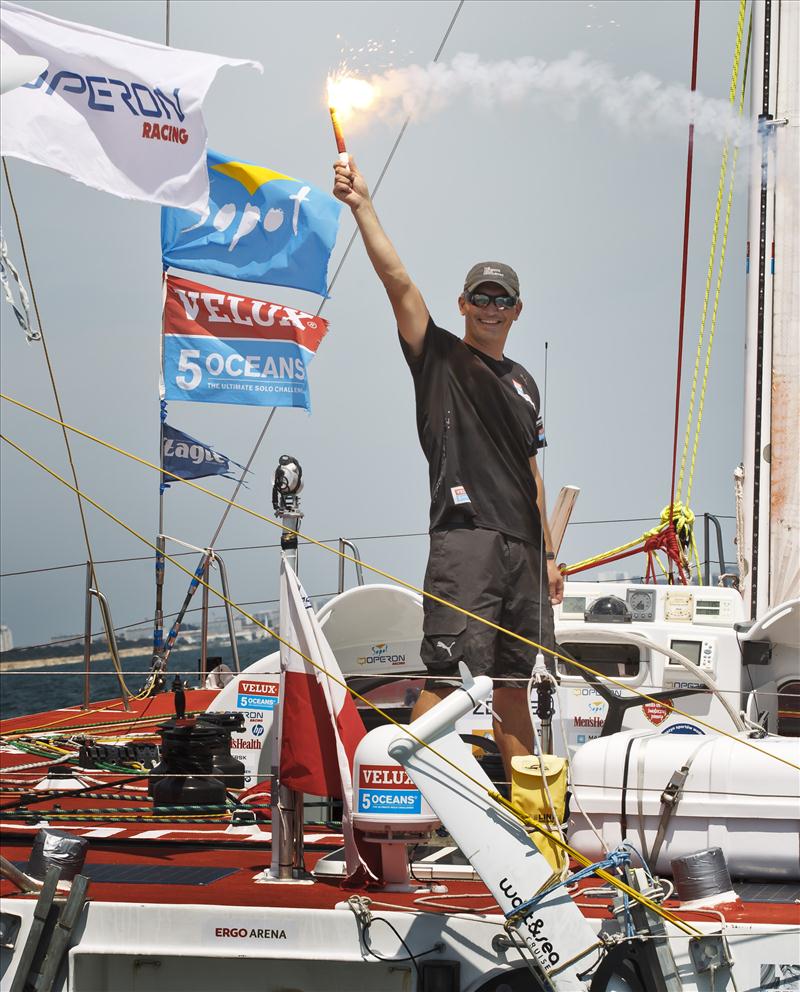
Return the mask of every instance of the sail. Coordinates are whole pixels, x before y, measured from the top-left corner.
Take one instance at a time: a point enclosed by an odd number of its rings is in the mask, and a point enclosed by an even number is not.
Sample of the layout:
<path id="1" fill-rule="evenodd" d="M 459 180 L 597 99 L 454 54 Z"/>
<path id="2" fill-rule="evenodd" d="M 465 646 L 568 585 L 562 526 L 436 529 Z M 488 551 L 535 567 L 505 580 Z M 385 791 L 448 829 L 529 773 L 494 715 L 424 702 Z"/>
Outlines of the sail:
<path id="1" fill-rule="evenodd" d="M 800 373 L 800 280 L 798 244 L 800 213 L 798 202 L 800 147 L 799 121 L 800 87 L 796 54 L 800 47 L 800 4 L 758 0 L 753 5 L 753 54 L 751 68 L 751 115 L 760 122 L 760 140 L 752 150 L 748 214 L 748 265 L 744 416 L 744 532 L 739 535 L 742 564 L 742 589 L 750 617 L 756 619 L 799 593 L 800 585 L 800 399 L 797 380 Z"/>
<path id="2" fill-rule="evenodd" d="M 800 82 L 797 57 L 800 50 L 800 4 L 783 2 L 780 6 L 779 51 L 775 120 L 788 119 L 787 125 L 776 127 L 775 242 L 775 267 L 773 293 L 772 363 L 771 403 L 770 570 L 767 608 L 776 606 L 800 594 L 800 243 Z"/>

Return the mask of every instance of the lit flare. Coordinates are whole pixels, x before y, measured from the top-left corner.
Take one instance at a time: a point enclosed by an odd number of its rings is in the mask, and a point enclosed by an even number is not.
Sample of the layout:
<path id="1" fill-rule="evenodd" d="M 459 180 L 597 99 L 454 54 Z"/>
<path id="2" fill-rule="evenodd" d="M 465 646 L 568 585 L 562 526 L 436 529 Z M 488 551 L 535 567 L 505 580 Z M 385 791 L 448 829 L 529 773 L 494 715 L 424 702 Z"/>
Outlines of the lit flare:
<path id="1" fill-rule="evenodd" d="M 345 165 L 349 164 L 347 149 L 341 126 L 341 121 L 350 119 L 356 111 L 368 109 L 374 98 L 374 87 L 365 80 L 341 73 L 334 76 L 329 76 L 327 82 L 328 104 L 340 161 Z"/>

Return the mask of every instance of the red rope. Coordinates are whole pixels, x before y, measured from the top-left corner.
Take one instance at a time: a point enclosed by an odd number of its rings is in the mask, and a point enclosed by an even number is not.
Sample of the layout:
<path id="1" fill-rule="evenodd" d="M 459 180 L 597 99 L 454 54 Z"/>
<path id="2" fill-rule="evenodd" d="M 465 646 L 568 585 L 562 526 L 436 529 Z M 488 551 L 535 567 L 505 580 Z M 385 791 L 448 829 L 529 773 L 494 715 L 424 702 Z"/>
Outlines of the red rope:
<path id="1" fill-rule="evenodd" d="M 669 522 L 658 533 L 643 539 L 643 543 L 625 551 L 607 555 L 588 564 L 571 568 L 566 568 L 561 570 L 562 575 L 567 576 L 575 574 L 630 557 L 640 553 L 647 554 L 646 582 L 656 583 L 657 579 L 655 568 L 655 553 L 661 551 L 666 555 L 670 563 L 670 571 L 674 564 L 677 568 L 679 577 L 682 584 L 686 584 L 687 580 L 684 569 L 682 553 L 674 526 Z"/>
<path id="2" fill-rule="evenodd" d="M 674 509 L 680 410 L 682 361 L 684 337 L 689 238 L 693 158 L 694 120 L 689 125 L 685 197 L 684 226 L 678 344 L 673 449 L 668 528 L 672 529 L 673 509 Z M 696 92 L 697 74 L 700 7 L 700 0 L 695 0 L 691 81 L 691 92 Z M 683 582 L 682 571 L 679 565 L 679 571 Z M 670 567 L 670 579 L 673 571 Z M 674 560 L 670 554 L 670 561 Z"/>

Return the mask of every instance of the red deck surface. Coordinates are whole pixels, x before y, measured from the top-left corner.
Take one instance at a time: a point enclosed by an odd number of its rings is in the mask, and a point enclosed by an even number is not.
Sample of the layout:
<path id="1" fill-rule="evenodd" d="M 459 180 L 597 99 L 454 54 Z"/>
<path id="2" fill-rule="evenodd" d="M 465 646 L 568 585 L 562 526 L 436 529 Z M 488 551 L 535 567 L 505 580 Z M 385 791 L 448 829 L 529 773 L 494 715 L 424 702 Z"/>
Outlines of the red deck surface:
<path id="1" fill-rule="evenodd" d="M 172 693 L 165 693 L 146 700 L 131 701 L 132 712 L 127 713 L 118 701 L 93 706 L 89 711 L 73 708 L 3 721 L 0 730 L 3 739 L 0 760 L 2 792 L 0 830 L 3 856 L 25 867 L 34 837 L 41 824 L 39 817 L 24 816 L 14 806 L 22 800 L 28 813 L 35 811 L 52 827 L 89 838 L 88 866 L 107 864 L 144 867 L 187 867 L 231 869 L 227 875 L 204 885 L 91 882 L 89 894 L 92 901 L 330 909 L 353 893 L 336 880 L 322 880 L 313 885 L 256 884 L 253 879 L 271 862 L 267 810 L 259 810 L 261 834 L 226 832 L 228 817 L 209 822 L 183 823 L 153 816 L 146 790 L 116 784 L 127 776 L 76 769 L 76 774 L 102 780 L 87 797 L 50 793 L 40 798 L 30 791 L 46 774 L 50 760 L 15 749 L 12 744 L 20 733 L 70 736 L 82 733 L 98 739 L 120 733 L 157 741 L 157 723 L 174 715 Z M 444 912 L 493 912 L 493 899 L 481 882 L 446 879 L 447 892 L 419 905 L 420 893 L 386 893 L 375 889 L 362 893 L 400 908 Z M 730 922 L 799 925 L 800 906 L 790 903 L 740 902 L 715 907 Z M 306 866 L 311 871 L 323 855 L 341 845 L 341 837 L 323 827 L 307 827 Z M 588 892 L 603 883 L 589 878 L 574 897 L 587 917 L 609 916 L 609 897 L 592 897 Z M 187 712 L 205 710 L 216 691 L 197 690 L 186 693 Z M 665 904 L 688 920 L 705 921 L 715 918 L 701 912 L 681 912 L 678 902 L 670 901 Z M 11 882 L 1 880 L 0 895 L 25 899 Z M 459 895 L 483 895 L 485 900 L 472 898 L 459 905 Z M 115 812 L 87 813 L 89 809 Z M 36 762 L 37 768 L 22 768 Z"/>

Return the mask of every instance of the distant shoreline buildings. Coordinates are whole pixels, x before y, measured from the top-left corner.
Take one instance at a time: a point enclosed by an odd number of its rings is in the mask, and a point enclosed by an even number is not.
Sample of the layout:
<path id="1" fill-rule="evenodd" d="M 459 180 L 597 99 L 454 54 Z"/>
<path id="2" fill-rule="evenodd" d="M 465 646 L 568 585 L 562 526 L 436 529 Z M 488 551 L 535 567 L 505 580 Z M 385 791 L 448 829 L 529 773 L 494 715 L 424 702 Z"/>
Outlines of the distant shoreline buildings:
<path id="1" fill-rule="evenodd" d="M 13 634 L 11 628 L 4 624 L 0 626 L 0 653 L 12 650 L 14 645 L 13 642 Z"/>

